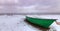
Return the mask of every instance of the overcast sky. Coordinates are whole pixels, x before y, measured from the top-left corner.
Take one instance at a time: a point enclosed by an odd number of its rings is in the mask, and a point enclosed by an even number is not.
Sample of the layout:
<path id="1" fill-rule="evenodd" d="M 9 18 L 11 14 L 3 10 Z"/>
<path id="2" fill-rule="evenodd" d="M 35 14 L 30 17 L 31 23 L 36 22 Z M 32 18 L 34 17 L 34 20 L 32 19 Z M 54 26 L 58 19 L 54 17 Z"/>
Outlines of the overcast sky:
<path id="1" fill-rule="evenodd" d="M 9 13 L 9 12 L 12 13 L 13 11 L 15 14 L 16 12 L 26 12 L 26 11 L 28 12 L 29 11 L 29 12 L 32 12 L 32 11 L 35 12 L 34 10 L 36 9 L 36 11 L 38 11 L 38 12 L 60 12 L 60 0 L 0 0 L 0 13 L 2 13 L 3 12 L 4 13 L 4 12 L 8 12 Z M 23 8 L 19 8 L 23 6 L 25 6 Z M 30 6 L 31 6 L 31 7 Z M 33 7 L 32 7 L 33 6 Z M 24 8 L 25 7 L 25 8 Z M 37 9 L 36 8 L 37 8 Z"/>

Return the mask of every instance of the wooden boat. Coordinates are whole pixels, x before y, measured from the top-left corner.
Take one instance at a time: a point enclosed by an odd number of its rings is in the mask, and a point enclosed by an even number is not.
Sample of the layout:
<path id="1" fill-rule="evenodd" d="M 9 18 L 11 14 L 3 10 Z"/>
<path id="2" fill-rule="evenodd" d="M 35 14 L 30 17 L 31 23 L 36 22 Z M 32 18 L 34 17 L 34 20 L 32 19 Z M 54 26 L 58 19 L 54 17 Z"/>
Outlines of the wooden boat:
<path id="1" fill-rule="evenodd" d="M 46 28 L 50 28 L 48 27 L 55 21 L 57 20 L 55 19 L 48 19 L 38 18 L 34 18 L 26 16 L 26 18 L 30 23 L 35 24 L 42 27 Z"/>

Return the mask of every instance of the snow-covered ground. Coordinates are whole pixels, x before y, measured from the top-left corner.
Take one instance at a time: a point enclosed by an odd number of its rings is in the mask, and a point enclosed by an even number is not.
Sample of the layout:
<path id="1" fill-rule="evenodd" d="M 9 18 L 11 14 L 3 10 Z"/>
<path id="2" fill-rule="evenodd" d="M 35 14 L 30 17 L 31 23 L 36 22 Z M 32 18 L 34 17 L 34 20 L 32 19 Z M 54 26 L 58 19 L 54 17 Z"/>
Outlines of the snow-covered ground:
<path id="1" fill-rule="evenodd" d="M 11 16 L 7 15 L 0 15 L 0 31 L 42 31 L 30 25 L 24 21 L 26 15 L 9 15 Z M 60 20 L 60 15 L 27 15 L 29 16 L 42 18 L 53 18 L 58 19 L 59 22 Z"/>

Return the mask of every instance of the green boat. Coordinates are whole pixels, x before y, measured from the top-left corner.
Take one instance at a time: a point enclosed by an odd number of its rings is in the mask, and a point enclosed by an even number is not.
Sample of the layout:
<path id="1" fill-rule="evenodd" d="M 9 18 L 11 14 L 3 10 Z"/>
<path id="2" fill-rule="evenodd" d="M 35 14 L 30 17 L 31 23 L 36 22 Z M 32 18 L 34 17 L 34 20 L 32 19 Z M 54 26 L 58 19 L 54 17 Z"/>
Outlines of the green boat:
<path id="1" fill-rule="evenodd" d="M 49 28 L 50 25 L 55 21 L 57 20 L 55 19 L 48 19 L 38 18 L 34 18 L 26 16 L 26 18 L 30 23 L 35 24 L 39 26 L 41 26 L 45 28 Z"/>

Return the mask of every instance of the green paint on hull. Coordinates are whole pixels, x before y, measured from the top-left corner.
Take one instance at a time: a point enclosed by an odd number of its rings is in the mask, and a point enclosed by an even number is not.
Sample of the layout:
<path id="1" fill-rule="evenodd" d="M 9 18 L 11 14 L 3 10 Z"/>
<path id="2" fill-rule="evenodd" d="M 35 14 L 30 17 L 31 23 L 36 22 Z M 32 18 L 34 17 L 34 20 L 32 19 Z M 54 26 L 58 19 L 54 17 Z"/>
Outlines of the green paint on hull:
<path id="1" fill-rule="evenodd" d="M 50 25 L 55 21 L 57 20 L 55 19 L 46 19 L 38 18 L 34 18 L 26 16 L 26 19 L 30 22 L 37 25 L 41 26 L 45 28 L 49 28 Z"/>

